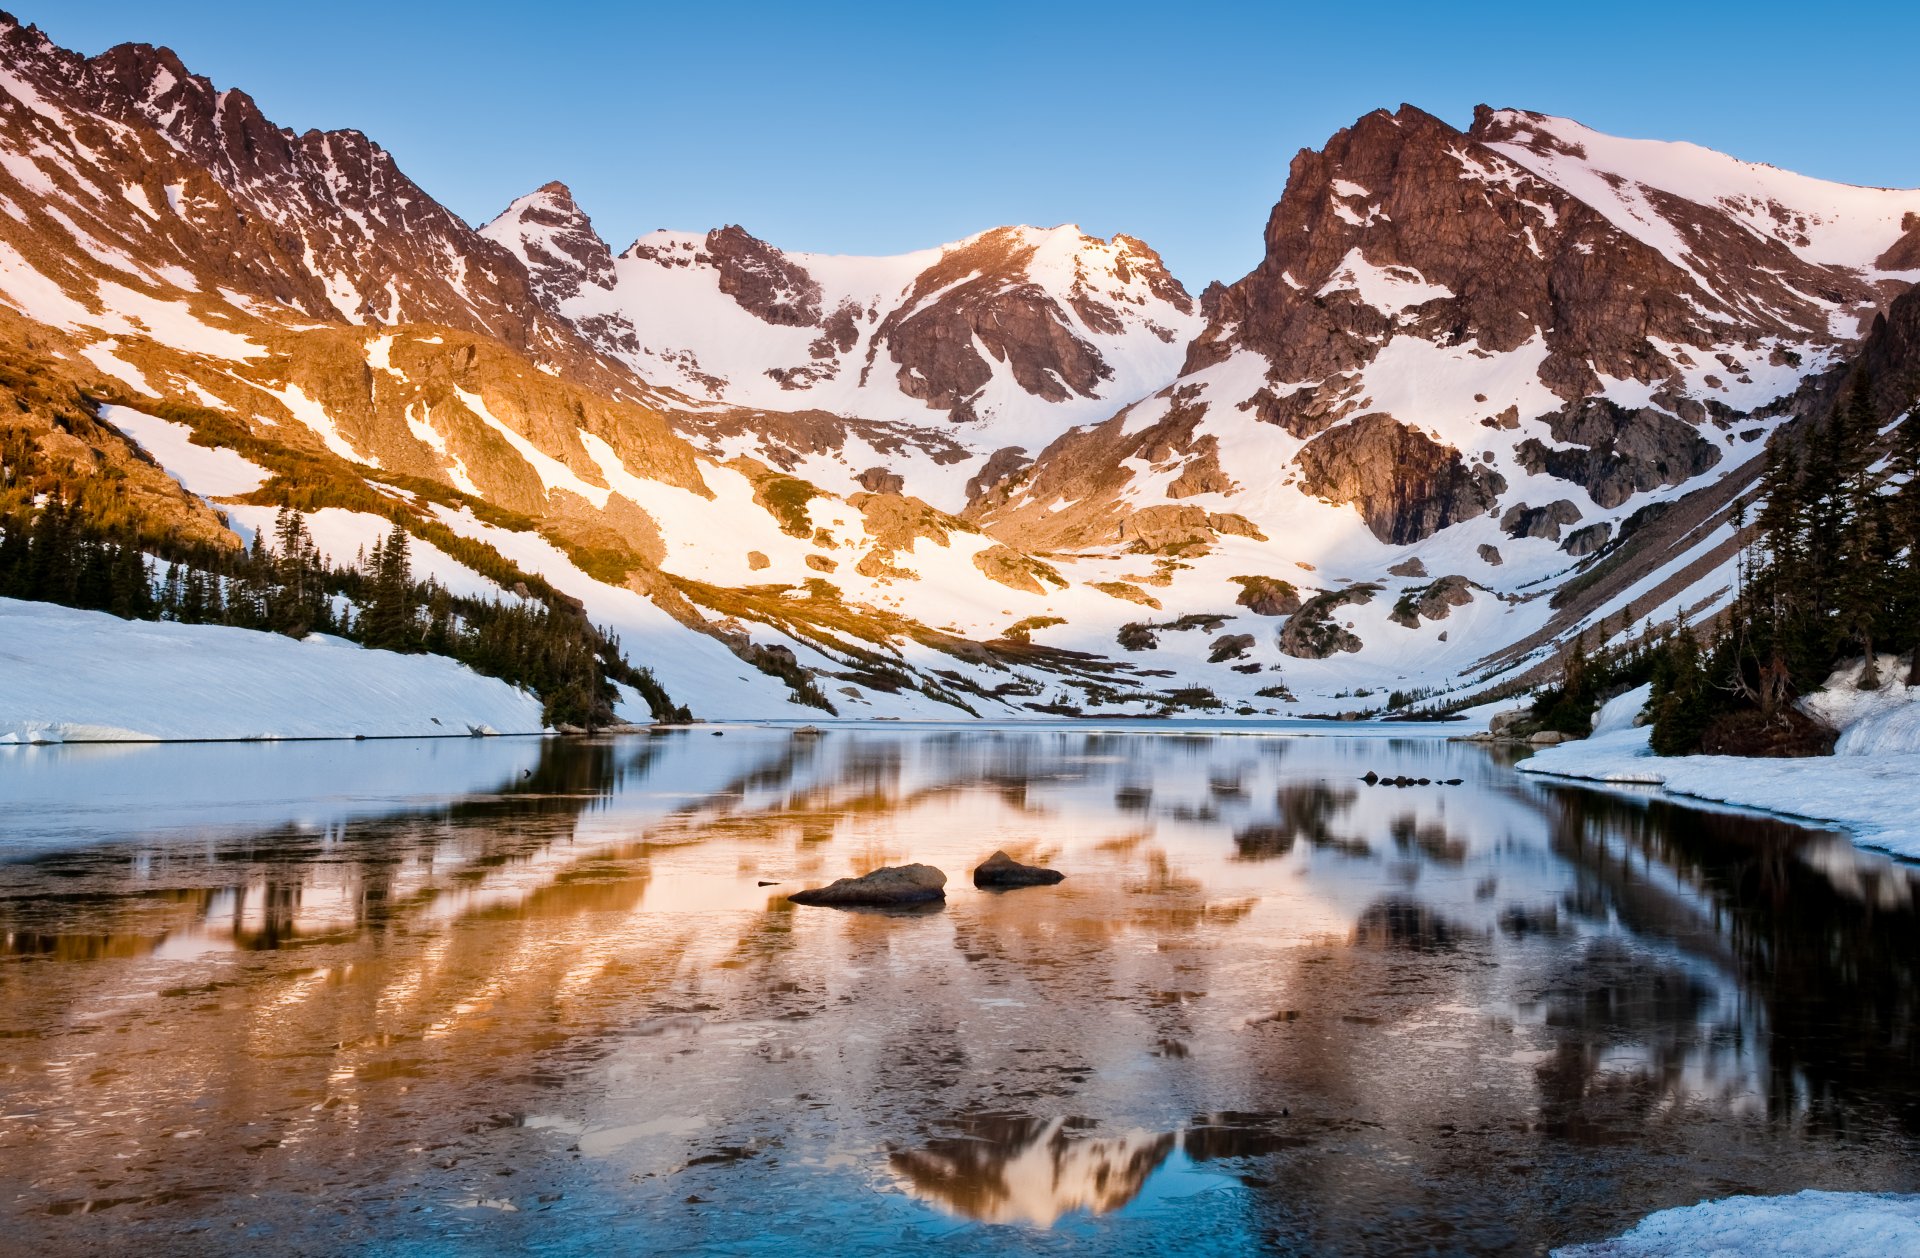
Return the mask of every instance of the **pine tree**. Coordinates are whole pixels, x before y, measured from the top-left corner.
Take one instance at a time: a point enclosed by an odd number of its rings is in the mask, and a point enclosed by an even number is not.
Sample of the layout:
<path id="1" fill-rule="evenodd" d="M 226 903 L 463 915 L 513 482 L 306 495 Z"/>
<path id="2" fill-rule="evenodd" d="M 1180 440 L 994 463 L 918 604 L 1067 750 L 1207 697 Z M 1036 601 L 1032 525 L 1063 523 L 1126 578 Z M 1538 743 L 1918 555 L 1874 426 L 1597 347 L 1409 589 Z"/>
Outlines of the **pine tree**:
<path id="1" fill-rule="evenodd" d="M 361 639 L 367 647 L 405 652 L 417 649 L 408 537 L 404 529 L 396 524 L 384 542 L 377 545 L 369 560 L 370 597 L 361 619 Z"/>

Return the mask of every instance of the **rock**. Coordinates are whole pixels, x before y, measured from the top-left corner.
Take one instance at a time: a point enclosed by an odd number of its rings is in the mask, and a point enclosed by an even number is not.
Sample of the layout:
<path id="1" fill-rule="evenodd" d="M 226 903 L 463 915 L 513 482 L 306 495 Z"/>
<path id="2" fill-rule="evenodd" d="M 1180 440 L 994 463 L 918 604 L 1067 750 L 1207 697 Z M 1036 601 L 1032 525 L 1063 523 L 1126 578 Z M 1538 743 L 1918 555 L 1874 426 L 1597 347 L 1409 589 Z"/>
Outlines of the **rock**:
<path id="1" fill-rule="evenodd" d="M 973 558 L 973 565 L 987 577 L 1012 589 L 1028 593 L 1043 594 L 1047 592 L 1045 582 L 1064 589 L 1068 583 L 1052 566 L 1002 544 L 995 544 L 976 553 Z"/>
<path id="2" fill-rule="evenodd" d="M 1520 724 L 1530 719 L 1531 715 L 1530 709 L 1524 707 L 1507 710 L 1493 715 L 1489 721 L 1489 732 L 1496 736 L 1504 735 Z"/>
<path id="3" fill-rule="evenodd" d="M 1480 544 L 1477 549 L 1477 553 L 1480 559 L 1491 566 L 1501 566 L 1504 562 L 1503 557 L 1497 547 L 1490 544 Z"/>
<path id="4" fill-rule="evenodd" d="M 1571 532 L 1561 547 L 1568 555 L 1579 558 L 1598 550 L 1611 538 L 1612 524 L 1602 521 Z"/>
<path id="5" fill-rule="evenodd" d="M 1711 469 L 1721 460 L 1721 451 L 1682 420 L 1652 406 L 1629 410 L 1597 396 L 1543 416 L 1556 446 L 1551 447 L 1532 437 L 1515 447 L 1520 462 L 1529 472 L 1546 474 L 1581 485 L 1603 510 L 1619 506 L 1635 493 L 1680 484 Z"/>
<path id="6" fill-rule="evenodd" d="M 1219 663 L 1242 658 L 1255 646 L 1255 640 L 1252 634 L 1225 634 L 1213 640 L 1208 658 L 1210 663 Z"/>
<path id="7" fill-rule="evenodd" d="M 888 907 L 907 906 L 945 900 L 946 875 L 935 867 L 916 863 L 897 867 L 884 867 L 859 877 L 840 879 L 825 887 L 799 891 L 788 897 L 791 902 L 799 905 L 842 907 Z"/>
<path id="8" fill-rule="evenodd" d="M 1445 620 L 1453 607 L 1471 604 L 1473 597 L 1471 584 L 1464 576 L 1450 575 L 1439 578 L 1424 587 L 1409 588 L 1402 593 L 1388 619 L 1409 628 L 1417 628 L 1422 620 Z"/>
<path id="9" fill-rule="evenodd" d="M 1354 505 L 1377 539 L 1395 545 L 1417 542 L 1454 523 L 1486 513 L 1506 486 L 1499 474 L 1481 465 L 1466 466 L 1460 452 L 1385 414 L 1367 414 L 1311 439 L 1294 458 L 1303 473 L 1301 489 L 1312 496 Z"/>
<path id="10" fill-rule="evenodd" d="M 771 563 L 769 557 L 762 552 L 756 550 L 747 552 L 746 558 L 749 571 L 759 571 L 768 568 Z"/>
<path id="11" fill-rule="evenodd" d="M 973 882 L 979 888 L 1007 888 L 1058 884 L 1066 876 L 1060 871 L 1013 861 L 1004 851 L 997 851 L 973 870 Z"/>
<path id="12" fill-rule="evenodd" d="M 1378 784 L 1381 780 L 1379 776 L 1376 772 L 1370 770 L 1362 776 L 1361 780 L 1370 786 Z"/>
<path id="13" fill-rule="evenodd" d="M 1563 526 L 1575 524 L 1582 518 L 1579 509 L 1570 499 L 1559 499 L 1543 507 L 1533 508 L 1522 502 L 1511 507 L 1501 516 L 1500 527 L 1507 536 L 1515 538 L 1540 538 L 1559 542 Z"/>
<path id="14" fill-rule="evenodd" d="M 1232 576 L 1231 581 L 1241 586 L 1241 591 L 1235 602 L 1260 616 L 1288 616 L 1300 610 L 1301 600 L 1297 588 L 1291 583 L 1281 579 L 1262 575 Z"/>
<path id="15" fill-rule="evenodd" d="M 1547 730 L 1542 730 L 1530 735 L 1527 741 L 1530 745 L 1539 746 L 1552 746 L 1576 740 L 1577 736 L 1559 731 Z"/>
<path id="16" fill-rule="evenodd" d="M 1390 575 L 1405 577 L 1423 577 L 1428 575 L 1428 570 L 1421 559 L 1415 556 L 1395 564 L 1388 569 Z"/>
<path id="17" fill-rule="evenodd" d="M 1338 590 L 1324 592 L 1306 601 L 1282 628 L 1278 645 L 1282 652 L 1294 658 L 1323 659 L 1336 653 L 1359 651 L 1363 645 L 1360 639 L 1332 618 L 1334 612 L 1347 605 L 1365 604 L 1380 590 L 1378 584 L 1364 583 Z"/>

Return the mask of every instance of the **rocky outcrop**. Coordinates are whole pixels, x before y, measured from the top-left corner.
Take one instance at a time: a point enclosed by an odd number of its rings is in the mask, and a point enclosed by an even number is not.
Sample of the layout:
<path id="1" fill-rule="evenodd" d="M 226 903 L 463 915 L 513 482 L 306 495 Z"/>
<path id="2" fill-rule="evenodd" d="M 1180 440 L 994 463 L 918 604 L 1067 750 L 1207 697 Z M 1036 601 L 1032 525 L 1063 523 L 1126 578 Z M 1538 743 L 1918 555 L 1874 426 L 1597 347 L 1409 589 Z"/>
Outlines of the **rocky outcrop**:
<path id="1" fill-rule="evenodd" d="M 1289 656 L 1302 659 L 1323 659 L 1338 653 L 1360 651 L 1363 642 L 1347 628 L 1335 622 L 1334 615 L 1341 607 L 1368 603 L 1380 589 L 1376 584 L 1359 584 L 1339 590 L 1323 592 L 1306 601 L 1282 628 L 1278 648 Z"/>
<path id="2" fill-rule="evenodd" d="M 1542 507 L 1531 507 L 1524 503 L 1515 504 L 1502 515 L 1500 522 L 1501 529 L 1507 536 L 1515 538 L 1540 538 L 1559 542 L 1563 526 L 1575 523 L 1582 518 L 1578 508 L 1571 500 L 1561 499 Z"/>
<path id="3" fill-rule="evenodd" d="M 1464 464 L 1458 450 L 1443 445 L 1385 414 L 1366 415 L 1312 439 L 1295 456 L 1303 474 L 1302 489 L 1326 500 L 1355 505 L 1370 530 L 1384 543 L 1405 544 L 1422 540 L 1448 525 L 1486 513 L 1506 486 L 1499 474 L 1483 466 Z"/>
<path id="4" fill-rule="evenodd" d="M 997 544 L 974 554 L 973 565 L 991 579 L 1012 589 L 1035 594 L 1045 594 L 1049 584 L 1064 589 L 1068 582 L 1052 566 L 1004 545 Z"/>
<path id="5" fill-rule="evenodd" d="M 1064 880 L 1064 872 L 1044 867 L 1016 862 L 1003 851 L 995 851 L 988 859 L 975 868 L 972 877 L 975 885 L 982 888 L 1005 889 L 1032 886 L 1057 884 Z"/>
<path id="6" fill-rule="evenodd" d="M 1290 582 L 1277 578 L 1265 576 L 1237 576 L 1229 579 L 1242 588 L 1235 602 L 1260 616 L 1288 616 L 1300 610 L 1301 600 L 1297 588 Z"/>
<path id="7" fill-rule="evenodd" d="M 708 232 L 704 254 L 695 261 L 710 262 L 717 268 L 720 291 L 733 299 L 743 309 L 768 324 L 808 328 L 821 322 L 821 288 L 806 270 L 777 249 L 734 224 Z"/>
<path id="8" fill-rule="evenodd" d="M 1210 643 L 1208 662 L 1217 664 L 1244 658 L 1255 646 L 1254 634 L 1246 633 L 1220 635 Z"/>
<path id="9" fill-rule="evenodd" d="M 1573 557 L 1582 557 L 1600 550 L 1611 538 L 1613 527 L 1609 522 L 1601 521 L 1570 533 L 1560 548 Z"/>
<path id="10" fill-rule="evenodd" d="M 946 876 L 941 870 L 924 864 L 910 864 L 905 866 L 880 868 L 862 876 L 838 879 L 826 887 L 804 890 L 787 897 L 792 903 L 811 906 L 888 908 L 921 905 L 944 900 Z"/>
<path id="11" fill-rule="evenodd" d="M 533 294 L 542 304 L 551 307 L 587 286 L 611 291 L 615 282 L 614 257 L 564 183 L 554 181 L 519 199 L 482 231 L 490 238 L 511 248 L 523 259 L 530 276 Z"/>
<path id="12" fill-rule="evenodd" d="M 1713 468 L 1720 461 L 1720 450 L 1681 419 L 1651 406 L 1629 410 L 1602 398 L 1592 398 L 1544 416 L 1554 441 L 1563 444 L 1556 448 L 1530 437 L 1517 446 L 1518 461 L 1531 473 L 1545 473 L 1582 486 L 1598 506 L 1608 509 L 1621 505 L 1635 493 L 1683 483 Z"/>
<path id="13" fill-rule="evenodd" d="M 1473 599 L 1471 583 L 1464 576 L 1450 575 L 1442 577 L 1426 586 L 1409 589 L 1402 593 L 1389 617 L 1394 622 L 1409 628 L 1417 628 L 1421 620 L 1446 620 L 1452 608 L 1470 604 Z"/>

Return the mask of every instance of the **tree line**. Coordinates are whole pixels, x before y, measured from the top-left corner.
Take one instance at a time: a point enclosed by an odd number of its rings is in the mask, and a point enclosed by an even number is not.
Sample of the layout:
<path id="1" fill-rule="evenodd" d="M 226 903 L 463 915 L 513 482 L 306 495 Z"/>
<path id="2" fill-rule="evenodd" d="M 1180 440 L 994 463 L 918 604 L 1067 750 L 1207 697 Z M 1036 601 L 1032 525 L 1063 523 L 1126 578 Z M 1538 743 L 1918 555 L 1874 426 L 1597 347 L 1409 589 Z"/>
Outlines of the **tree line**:
<path id="1" fill-rule="evenodd" d="M 1863 660 L 1857 686 L 1920 685 L 1920 414 L 1884 429 L 1871 403 L 1870 381 L 1858 375 L 1844 402 L 1804 432 L 1783 428 L 1770 442 L 1761 483 L 1735 511 L 1735 527 L 1752 526 L 1752 536 L 1738 558 L 1736 595 L 1725 612 L 1709 626 L 1689 626 L 1684 614 L 1671 624 L 1628 637 L 1626 617 L 1611 631 L 1583 632 L 1562 646 L 1555 680 L 1536 691 L 1531 714 L 1540 727 L 1584 736 L 1602 700 L 1650 682 L 1651 747 L 1657 754 L 1805 755 L 1830 751 L 1834 734 L 1798 710 L 1795 701 L 1823 685 L 1847 660 Z M 1908 655 L 1906 665 L 1889 676 L 1878 657 Z"/>
<path id="2" fill-rule="evenodd" d="M 514 600 L 455 595 L 435 581 L 414 579 L 409 532 L 398 523 L 352 566 L 334 566 L 321 555 L 301 511 L 282 506 L 271 531 L 257 532 L 249 548 L 229 550 L 180 542 L 157 546 L 123 526 L 102 524 L 58 492 L 39 496 L 8 495 L 0 504 L 0 596 L 52 602 L 137 619 L 223 625 L 302 637 L 315 632 L 339 635 L 373 649 L 444 655 L 539 695 L 546 724 L 593 728 L 614 722 L 615 681 L 637 689 L 657 716 L 685 718 L 650 673 L 626 661 L 617 638 L 593 626 L 579 606 L 562 597 Z"/>
<path id="3" fill-rule="evenodd" d="M 1748 750 L 1793 752 L 1820 735 L 1794 707 L 1794 700 L 1818 687 L 1847 659 L 1864 658 L 1859 688 L 1920 684 L 1920 462 L 1920 422 L 1911 416 L 1884 434 L 1863 373 L 1844 401 L 1803 437 L 1783 431 L 1769 443 L 1768 462 L 1755 499 L 1754 540 L 1742 554 L 1738 594 L 1718 629 L 1709 635 L 1675 633 L 1654 681 L 1654 748 L 1664 754 Z M 1891 678 L 1879 667 L 1878 655 L 1915 653 L 1907 667 Z"/>

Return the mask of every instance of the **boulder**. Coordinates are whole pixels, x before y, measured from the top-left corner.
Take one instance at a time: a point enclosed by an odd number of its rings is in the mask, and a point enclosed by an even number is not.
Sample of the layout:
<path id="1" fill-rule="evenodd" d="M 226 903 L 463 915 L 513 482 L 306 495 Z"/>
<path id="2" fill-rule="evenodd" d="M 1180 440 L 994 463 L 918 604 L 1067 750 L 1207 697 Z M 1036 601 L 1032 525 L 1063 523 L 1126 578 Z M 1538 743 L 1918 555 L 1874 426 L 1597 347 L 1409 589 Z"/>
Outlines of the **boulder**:
<path id="1" fill-rule="evenodd" d="M 1003 851 L 996 851 L 973 871 L 973 882 L 979 888 L 1005 888 L 1057 884 L 1065 878 L 1061 871 L 1014 861 Z"/>
<path id="2" fill-rule="evenodd" d="M 1541 730 L 1531 735 L 1527 740 L 1530 745 L 1539 746 L 1552 746 L 1576 740 L 1577 736 L 1559 731 L 1549 730 Z"/>
<path id="3" fill-rule="evenodd" d="M 946 876 L 941 870 L 924 864 L 911 864 L 906 866 L 880 868 L 860 877 L 840 879 L 825 887 L 800 891 L 787 898 L 795 904 L 840 907 L 894 907 L 915 905 L 944 900 Z"/>
<path id="4" fill-rule="evenodd" d="M 1514 731 L 1515 727 L 1531 719 L 1531 712 L 1529 708 L 1522 707 L 1496 713 L 1489 719 L 1489 732 L 1497 737 Z"/>

